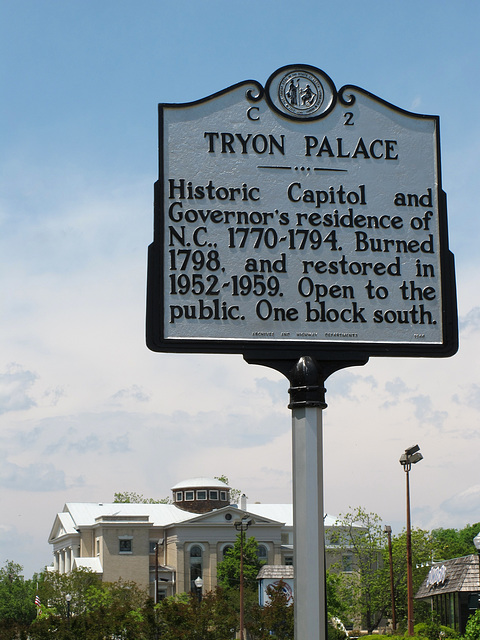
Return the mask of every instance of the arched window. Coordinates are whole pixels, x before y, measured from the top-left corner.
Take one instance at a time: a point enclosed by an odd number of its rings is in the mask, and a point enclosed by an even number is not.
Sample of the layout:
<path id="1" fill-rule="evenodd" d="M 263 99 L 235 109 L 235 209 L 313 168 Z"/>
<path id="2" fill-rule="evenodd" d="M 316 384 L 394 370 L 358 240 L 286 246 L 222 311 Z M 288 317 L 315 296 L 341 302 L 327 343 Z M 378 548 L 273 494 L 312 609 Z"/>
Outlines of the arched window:
<path id="1" fill-rule="evenodd" d="M 190 588 L 194 593 L 196 589 L 195 584 L 195 579 L 198 577 L 203 577 L 203 553 L 202 549 L 199 545 L 195 545 L 190 548 Z"/>
<path id="2" fill-rule="evenodd" d="M 266 563 L 268 559 L 268 549 L 265 545 L 261 544 L 258 544 L 257 551 L 257 557 L 259 561 Z"/>
<path id="3" fill-rule="evenodd" d="M 234 548 L 232 544 L 226 544 L 223 548 L 222 553 L 224 559 L 226 555 L 231 549 L 233 549 Z"/>

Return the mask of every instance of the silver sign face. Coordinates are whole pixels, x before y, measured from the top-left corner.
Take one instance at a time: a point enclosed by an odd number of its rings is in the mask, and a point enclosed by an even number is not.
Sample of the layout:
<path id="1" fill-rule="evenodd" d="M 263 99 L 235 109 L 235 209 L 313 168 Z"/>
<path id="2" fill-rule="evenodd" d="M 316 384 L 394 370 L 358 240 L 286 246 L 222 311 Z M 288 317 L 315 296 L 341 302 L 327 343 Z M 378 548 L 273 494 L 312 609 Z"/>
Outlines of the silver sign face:
<path id="1" fill-rule="evenodd" d="M 147 342 L 153 350 L 243 352 L 257 349 L 288 353 L 335 351 L 385 355 L 449 355 L 456 350 L 456 320 L 453 260 L 447 245 L 445 196 L 441 188 L 438 118 L 406 112 L 357 87 L 347 86 L 338 91 L 326 73 L 304 64 L 278 69 L 263 87 L 254 81 L 244 82 L 195 103 L 160 105 L 160 177 L 156 186 L 154 243 L 150 247 Z"/>

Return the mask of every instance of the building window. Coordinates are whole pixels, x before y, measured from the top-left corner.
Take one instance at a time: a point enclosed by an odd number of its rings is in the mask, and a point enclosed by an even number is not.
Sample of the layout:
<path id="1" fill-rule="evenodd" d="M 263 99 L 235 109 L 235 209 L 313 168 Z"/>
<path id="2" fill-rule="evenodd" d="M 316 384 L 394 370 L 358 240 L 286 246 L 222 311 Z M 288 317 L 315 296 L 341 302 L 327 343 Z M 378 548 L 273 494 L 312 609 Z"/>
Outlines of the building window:
<path id="1" fill-rule="evenodd" d="M 203 552 L 201 547 L 197 545 L 193 545 L 190 550 L 190 588 L 192 592 L 196 592 L 195 579 L 198 577 L 202 577 L 203 571 Z"/>
<path id="2" fill-rule="evenodd" d="M 177 491 L 176 494 L 176 501 L 179 502 L 183 500 L 183 492 L 181 491 Z"/>
<path id="3" fill-rule="evenodd" d="M 262 544 L 259 544 L 257 548 L 257 557 L 259 561 L 263 562 L 267 562 L 268 556 L 268 550 L 266 546 Z"/>
<path id="4" fill-rule="evenodd" d="M 349 572 L 349 573 L 353 571 L 353 559 L 352 554 L 345 554 L 343 555 L 342 556 L 342 571 L 345 572 Z"/>
<path id="5" fill-rule="evenodd" d="M 225 491 L 220 491 L 220 500 L 223 501 L 227 501 L 227 492 Z"/>
<path id="6" fill-rule="evenodd" d="M 98 537 L 96 540 L 96 555 L 99 556 L 100 554 L 100 540 Z"/>
<path id="7" fill-rule="evenodd" d="M 222 552 L 223 558 L 225 558 L 228 552 L 234 548 L 233 545 L 229 544 L 228 544 L 224 546 Z"/>
<path id="8" fill-rule="evenodd" d="M 288 566 L 293 566 L 293 556 L 285 556 L 285 565 Z"/>
<path id="9" fill-rule="evenodd" d="M 130 554 L 132 553 L 132 538 L 120 538 L 119 541 L 119 553 Z"/>
<path id="10" fill-rule="evenodd" d="M 188 501 L 193 501 L 194 499 L 194 491 L 185 491 L 185 500 Z"/>
<path id="11" fill-rule="evenodd" d="M 210 490 L 209 493 L 209 499 L 211 500 L 215 500 L 215 501 L 219 499 L 219 495 L 218 490 Z"/>
<path id="12" fill-rule="evenodd" d="M 205 490 L 198 490 L 197 493 L 197 500 L 206 500 L 207 498 L 207 491 Z"/>

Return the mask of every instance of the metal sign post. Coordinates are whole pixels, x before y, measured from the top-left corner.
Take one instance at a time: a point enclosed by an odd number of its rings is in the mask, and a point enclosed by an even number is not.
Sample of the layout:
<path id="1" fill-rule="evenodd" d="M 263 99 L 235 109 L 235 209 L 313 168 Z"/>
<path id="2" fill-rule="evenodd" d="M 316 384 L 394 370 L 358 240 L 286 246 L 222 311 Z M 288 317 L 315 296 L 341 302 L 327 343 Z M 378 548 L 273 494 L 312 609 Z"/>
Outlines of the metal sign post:
<path id="1" fill-rule="evenodd" d="M 290 381 L 290 400 L 289 407 L 292 411 L 293 512 L 294 522 L 294 558 L 295 638 L 309 638 L 327 640 L 327 619 L 323 487 L 323 449 L 322 412 L 326 407 L 324 382 L 329 375 L 342 368 L 365 365 L 368 359 L 352 361 L 342 360 L 319 362 L 308 356 L 299 358 L 297 362 L 281 361 L 265 361 L 246 358 L 249 363 L 264 365 L 281 371 Z"/>
<path id="2" fill-rule="evenodd" d="M 446 196 L 441 187 L 439 117 L 407 112 L 356 86 L 347 84 L 338 91 L 329 76 L 318 68 L 305 64 L 284 66 L 273 73 L 264 86 L 251 79 L 192 103 L 159 105 L 159 179 L 155 186 L 154 240 L 149 249 L 146 343 L 153 351 L 183 353 L 239 353 L 248 362 L 276 368 L 289 378 L 292 414 L 295 547 L 296 640 L 315 640 L 326 637 L 323 520 L 322 412 L 325 407 L 324 382 L 331 373 L 344 367 L 365 364 L 371 356 L 447 357 L 455 353 L 458 346 L 454 261 L 448 247 Z"/>
<path id="3" fill-rule="evenodd" d="M 292 385 L 290 389 L 292 416 L 293 495 L 294 514 L 295 620 L 295 638 L 316 638 L 327 637 L 324 527 L 323 482 L 322 411 L 326 406 L 323 399 L 324 389 L 319 380 L 316 365 L 310 358 L 301 358 L 297 364 L 292 375 Z"/>

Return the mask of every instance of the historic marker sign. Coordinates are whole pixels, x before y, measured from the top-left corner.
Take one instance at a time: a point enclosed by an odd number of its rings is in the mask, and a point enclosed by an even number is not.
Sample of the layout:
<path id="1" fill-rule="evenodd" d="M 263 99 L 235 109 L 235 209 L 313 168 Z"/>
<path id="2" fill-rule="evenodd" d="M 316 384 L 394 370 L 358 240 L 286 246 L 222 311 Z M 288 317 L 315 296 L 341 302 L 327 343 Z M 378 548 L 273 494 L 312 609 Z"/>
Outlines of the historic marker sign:
<path id="1" fill-rule="evenodd" d="M 292 65 L 277 70 L 263 87 L 255 81 L 242 82 L 205 99 L 185 104 L 159 105 L 160 174 L 155 193 L 155 237 L 149 251 L 147 342 L 152 350 L 182 352 L 262 353 L 275 358 L 308 354 L 319 359 L 329 354 L 449 356 L 458 349 L 453 257 L 448 249 L 445 195 L 441 186 L 439 131 L 439 117 L 414 114 L 394 106 L 360 88 L 348 85 L 338 91 L 326 73 L 307 65 Z"/>

